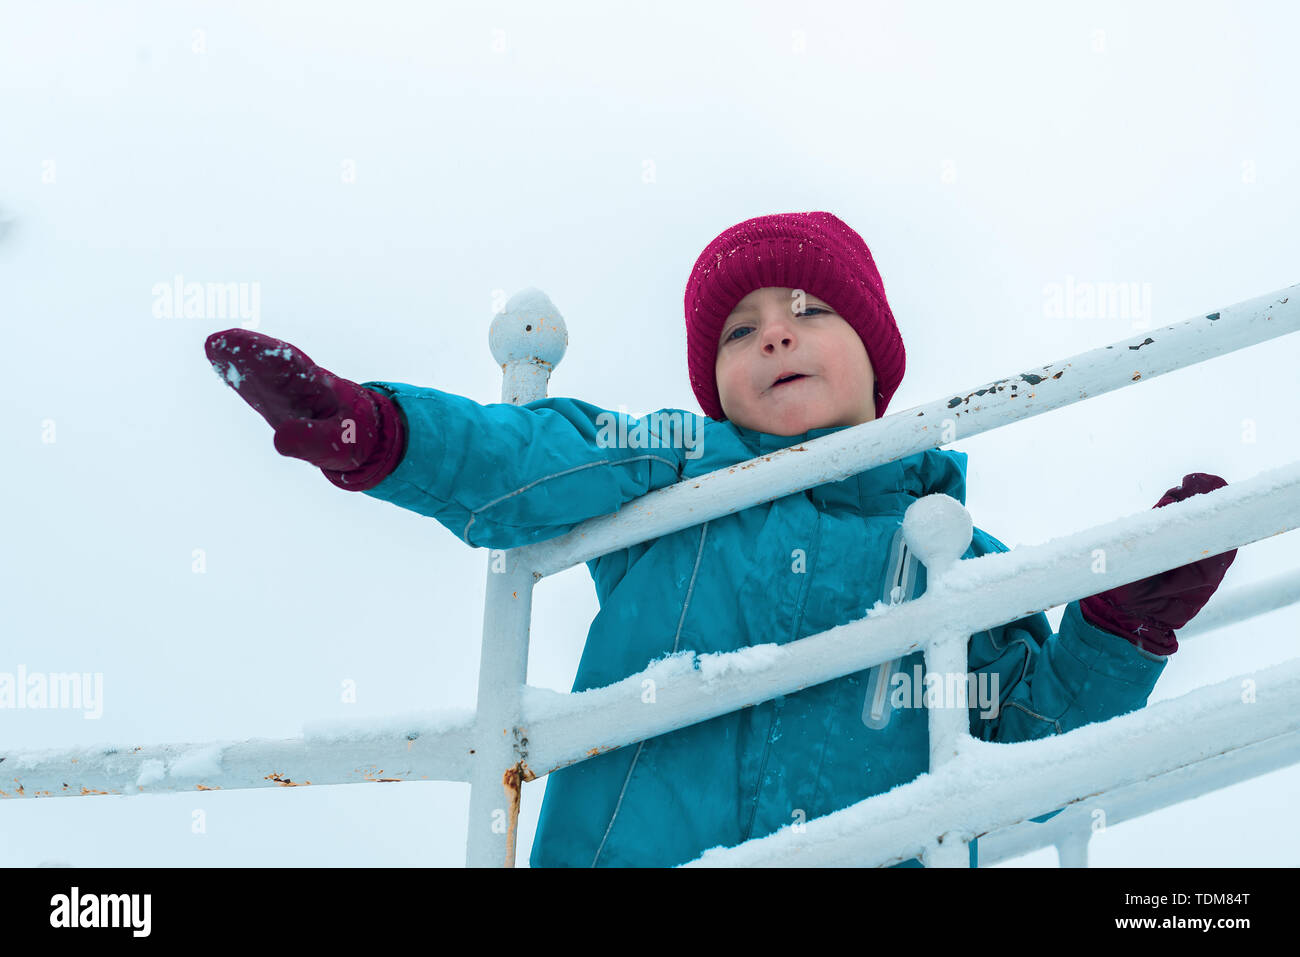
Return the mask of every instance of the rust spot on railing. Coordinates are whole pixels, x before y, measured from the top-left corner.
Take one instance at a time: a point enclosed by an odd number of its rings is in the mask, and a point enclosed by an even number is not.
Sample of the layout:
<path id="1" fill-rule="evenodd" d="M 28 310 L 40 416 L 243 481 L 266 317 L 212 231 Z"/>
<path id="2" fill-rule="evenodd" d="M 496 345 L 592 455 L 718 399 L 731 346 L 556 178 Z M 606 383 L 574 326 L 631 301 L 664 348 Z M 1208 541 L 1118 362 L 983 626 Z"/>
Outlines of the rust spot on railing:
<path id="1" fill-rule="evenodd" d="M 271 780 L 281 786 L 301 786 L 310 785 L 311 781 L 298 782 L 294 782 L 290 779 L 282 775 L 278 772 L 273 772 L 263 777 L 266 780 Z"/>
<path id="2" fill-rule="evenodd" d="M 213 790 L 221 790 L 220 786 L 209 786 L 201 784 L 195 785 L 196 790 L 206 791 Z"/>
<path id="3" fill-rule="evenodd" d="M 507 847 L 506 857 L 502 864 L 514 860 L 514 849 L 521 794 L 521 768 L 517 765 L 507 769 L 503 776 L 503 786 L 506 793 L 508 804 L 508 827 L 506 839 Z"/>
<path id="4" fill-rule="evenodd" d="M 405 778 L 386 778 L 379 776 L 384 773 L 384 769 L 375 769 L 370 765 L 371 770 L 366 770 L 362 768 L 353 769 L 354 773 L 361 774 L 365 781 L 380 782 L 402 782 Z"/>
<path id="5" fill-rule="evenodd" d="M 80 795 L 97 794 L 108 794 L 109 792 L 105 790 L 92 789 L 84 786 L 82 786 L 80 790 Z"/>

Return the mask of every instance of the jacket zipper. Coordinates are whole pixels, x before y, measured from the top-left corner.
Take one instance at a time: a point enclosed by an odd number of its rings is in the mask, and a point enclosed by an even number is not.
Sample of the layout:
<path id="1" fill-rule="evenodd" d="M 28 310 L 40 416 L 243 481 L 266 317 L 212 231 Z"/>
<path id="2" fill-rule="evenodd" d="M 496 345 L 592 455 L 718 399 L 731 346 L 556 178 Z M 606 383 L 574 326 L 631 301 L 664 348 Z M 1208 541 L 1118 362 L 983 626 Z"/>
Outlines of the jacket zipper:
<path id="1" fill-rule="evenodd" d="M 763 779 L 772 741 L 772 735 L 778 718 L 784 703 L 784 695 L 773 700 L 772 715 L 765 741 L 765 746 L 757 778 L 757 783 L 751 809 L 750 817 L 743 840 L 749 840 L 755 819 L 757 807 L 762 793 Z"/>
<path id="2" fill-rule="evenodd" d="M 686 595 L 680 615 L 673 645 L 672 654 L 677 652 L 683 627 L 693 594 L 696 579 L 704 553 L 704 548 L 710 522 L 705 521 L 701 528 L 699 545 Z M 636 752 L 625 776 L 624 782 L 614 809 L 593 859 L 591 867 L 595 867 L 612 830 L 637 761 L 647 741 L 643 740 L 639 744 Z"/>

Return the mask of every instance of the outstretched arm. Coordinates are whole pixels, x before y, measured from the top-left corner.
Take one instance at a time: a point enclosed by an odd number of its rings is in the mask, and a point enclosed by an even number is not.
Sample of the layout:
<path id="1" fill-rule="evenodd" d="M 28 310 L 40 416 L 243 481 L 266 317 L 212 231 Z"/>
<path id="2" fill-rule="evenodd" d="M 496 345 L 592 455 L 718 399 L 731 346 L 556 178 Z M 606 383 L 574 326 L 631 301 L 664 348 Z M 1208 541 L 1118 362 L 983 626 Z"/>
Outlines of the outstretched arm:
<path id="1" fill-rule="evenodd" d="M 636 431 L 637 419 L 572 398 L 544 398 L 519 406 L 504 403 L 482 404 L 468 398 L 434 389 L 393 382 L 368 382 L 363 385 L 391 397 L 404 419 L 408 445 L 397 470 L 365 494 L 436 519 L 465 543 L 476 547 L 511 548 L 556 537 L 587 519 L 615 512 L 628 502 L 680 480 L 686 450 L 662 424 L 694 413 L 664 409 L 648 416 L 647 430 L 659 447 L 631 448 L 619 441 L 618 419 L 624 420 L 624 435 Z"/>
<path id="2" fill-rule="evenodd" d="M 555 537 L 590 518 L 615 512 L 628 502 L 679 480 L 700 417 L 685 410 L 665 409 L 639 419 L 569 398 L 545 398 L 520 406 L 502 403 L 484 405 L 452 393 L 393 382 L 356 383 L 329 372 L 292 344 L 238 327 L 209 335 L 204 348 L 214 371 L 275 429 L 274 444 L 279 453 L 313 463 L 335 486 L 367 494 L 435 519 L 469 545 L 506 549 Z"/>

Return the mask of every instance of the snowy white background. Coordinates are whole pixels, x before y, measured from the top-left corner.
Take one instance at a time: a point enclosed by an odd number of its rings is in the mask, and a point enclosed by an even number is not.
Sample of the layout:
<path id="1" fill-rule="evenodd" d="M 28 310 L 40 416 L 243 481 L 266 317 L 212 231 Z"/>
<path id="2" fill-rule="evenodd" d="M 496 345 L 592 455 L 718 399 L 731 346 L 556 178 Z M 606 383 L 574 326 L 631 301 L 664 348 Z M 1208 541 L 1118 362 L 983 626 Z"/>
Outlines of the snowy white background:
<path id="1" fill-rule="evenodd" d="M 4 382 L 0 670 L 103 672 L 103 719 L 57 710 L 0 712 L 5 748 L 296 736 L 305 722 L 474 705 L 486 561 L 432 520 L 332 486 L 312 467 L 274 452 L 269 427 L 214 375 L 201 350 L 206 335 L 240 320 L 154 318 L 152 286 L 172 280 L 260 283 L 260 332 L 290 341 L 340 376 L 426 384 L 488 402 L 499 400 L 500 376 L 486 345 L 493 305 L 527 285 L 543 288 L 565 315 L 572 340 L 550 391 L 629 411 L 697 407 L 686 376 L 682 293 L 695 256 L 723 228 L 761 213 L 829 209 L 860 231 L 875 255 L 908 349 L 908 370 L 892 412 L 1130 336 L 1136 317 L 1047 319 L 1043 287 L 1066 280 L 1150 284 L 1156 327 L 1300 281 L 1300 125 L 1295 118 L 1297 8 L 1283 3 L 1036 4 L 676 3 L 610 8 L 603 4 L 86 4 L 0 5 L 0 381 Z M 957 444 L 970 455 L 969 505 L 976 523 L 1012 546 L 1042 541 L 1148 507 L 1189 470 L 1241 480 L 1298 456 L 1294 395 L 1300 340 L 1290 336 Z M 425 783 L 8 802 L 0 808 L 0 862 L 10 865 L 462 865 L 468 785 Z M 1098 834 L 1091 845 L 1093 865 L 1289 865 L 1300 859 L 1300 831 L 1288 811 L 1300 790 L 1300 769 L 1286 769 Z M 1293 608 L 1184 643 L 1158 683 L 1153 702 L 1294 656 L 1300 611 Z M 546 581 L 536 592 L 530 682 L 567 692 L 596 603 L 585 567 Z M 1300 539 L 1288 534 L 1241 549 L 1225 589 L 1300 565 Z M 519 860 L 525 865 L 543 792 L 541 782 L 525 788 Z M 1050 848 L 1011 863 L 1053 865 Z M 344 679 L 357 683 L 356 704 L 340 702 Z M 206 574 L 191 572 L 193 549 L 206 551 Z M 207 833 L 191 833 L 193 810 L 205 810 Z"/>

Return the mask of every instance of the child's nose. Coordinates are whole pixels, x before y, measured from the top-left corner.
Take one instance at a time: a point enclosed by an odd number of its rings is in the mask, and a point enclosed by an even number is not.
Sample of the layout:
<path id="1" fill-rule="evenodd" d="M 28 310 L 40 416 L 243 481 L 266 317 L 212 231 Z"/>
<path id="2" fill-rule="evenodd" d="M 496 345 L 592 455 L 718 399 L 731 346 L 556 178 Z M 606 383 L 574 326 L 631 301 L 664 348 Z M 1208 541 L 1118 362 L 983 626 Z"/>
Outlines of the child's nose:
<path id="1" fill-rule="evenodd" d="M 794 339 L 794 330 L 790 321 L 783 317 L 770 321 L 763 332 L 763 346 L 774 345 L 780 343 L 788 343 Z"/>

